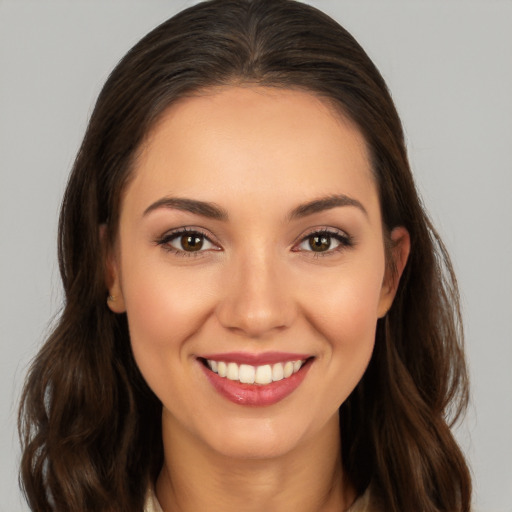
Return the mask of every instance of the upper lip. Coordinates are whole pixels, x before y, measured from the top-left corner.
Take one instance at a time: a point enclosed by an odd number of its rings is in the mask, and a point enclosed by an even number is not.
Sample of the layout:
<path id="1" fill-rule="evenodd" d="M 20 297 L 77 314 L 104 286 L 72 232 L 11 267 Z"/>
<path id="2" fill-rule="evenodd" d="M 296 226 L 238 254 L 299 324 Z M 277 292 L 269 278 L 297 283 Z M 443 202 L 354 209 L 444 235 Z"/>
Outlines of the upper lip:
<path id="1" fill-rule="evenodd" d="M 304 354 L 284 352 L 268 352 L 256 354 L 257 353 L 237 352 L 230 352 L 228 353 L 222 353 L 210 354 L 199 356 L 203 359 L 227 362 L 225 363 L 232 362 L 239 364 L 246 364 L 256 366 L 291 361 L 306 360 L 312 356 L 309 354 Z"/>

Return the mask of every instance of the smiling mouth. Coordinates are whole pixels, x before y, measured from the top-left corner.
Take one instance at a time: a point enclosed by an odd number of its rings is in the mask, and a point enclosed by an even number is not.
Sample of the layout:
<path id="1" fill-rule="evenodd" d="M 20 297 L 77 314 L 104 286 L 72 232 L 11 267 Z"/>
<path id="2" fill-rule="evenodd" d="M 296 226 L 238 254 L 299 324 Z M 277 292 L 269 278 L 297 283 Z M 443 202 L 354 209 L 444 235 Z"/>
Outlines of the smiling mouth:
<path id="1" fill-rule="evenodd" d="M 260 365 L 238 364 L 234 362 L 219 361 L 210 359 L 203 359 L 203 364 L 210 370 L 218 375 L 219 377 L 244 384 L 252 384 L 262 386 L 288 379 L 299 371 L 309 359 L 282 362 Z"/>
<path id="2" fill-rule="evenodd" d="M 209 354 L 197 358 L 206 378 L 217 392 L 226 399 L 238 405 L 261 407 L 276 404 L 290 395 L 299 387 L 306 377 L 316 357 L 305 354 L 295 354 L 280 352 L 269 352 L 262 354 L 251 354 L 239 352 L 221 354 Z"/>

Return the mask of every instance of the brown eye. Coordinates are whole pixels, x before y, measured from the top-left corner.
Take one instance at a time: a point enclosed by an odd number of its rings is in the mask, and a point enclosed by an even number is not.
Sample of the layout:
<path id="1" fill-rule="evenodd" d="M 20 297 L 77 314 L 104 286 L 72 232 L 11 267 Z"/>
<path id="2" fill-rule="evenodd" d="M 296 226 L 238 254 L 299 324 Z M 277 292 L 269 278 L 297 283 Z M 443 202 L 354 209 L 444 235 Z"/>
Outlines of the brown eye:
<path id="1" fill-rule="evenodd" d="M 197 253 L 196 255 L 203 252 L 213 250 L 221 250 L 218 246 L 211 242 L 209 238 L 204 234 L 198 231 L 186 230 L 176 232 L 164 235 L 157 243 L 165 248 L 165 249 L 174 251 L 176 254 L 187 255 L 191 256 L 192 254 Z"/>
<path id="2" fill-rule="evenodd" d="M 329 250 L 331 246 L 331 236 L 324 234 L 316 234 L 308 237 L 308 243 L 311 250 L 315 252 L 323 252 Z"/>
<path id="3" fill-rule="evenodd" d="M 204 242 L 204 236 L 196 234 L 183 234 L 180 239 L 182 250 L 190 252 L 198 251 L 202 249 Z"/>
<path id="4" fill-rule="evenodd" d="M 353 247 L 353 242 L 351 237 L 341 230 L 321 230 L 313 232 L 306 236 L 295 246 L 293 250 L 308 253 L 314 253 L 318 255 L 325 253 L 325 255 L 334 254 L 343 250 L 343 249 Z"/>

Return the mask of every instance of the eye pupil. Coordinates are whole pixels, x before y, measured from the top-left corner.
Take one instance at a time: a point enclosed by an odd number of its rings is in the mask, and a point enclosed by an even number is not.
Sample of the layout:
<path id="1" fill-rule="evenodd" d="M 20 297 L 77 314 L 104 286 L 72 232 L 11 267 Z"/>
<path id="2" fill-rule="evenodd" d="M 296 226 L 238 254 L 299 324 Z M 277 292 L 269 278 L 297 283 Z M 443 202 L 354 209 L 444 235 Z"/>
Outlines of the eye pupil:
<path id="1" fill-rule="evenodd" d="M 309 244 L 311 249 L 316 252 L 320 252 L 327 251 L 330 247 L 331 243 L 330 241 L 330 237 L 325 235 L 314 235 L 309 238 Z"/>
<path id="2" fill-rule="evenodd" d="M 196 234 L 190 235 L 183 235 L 181 238 L 181 244 L 184 250 L 192 252 L 195 251 L 199 251 L 202 247 L 204 242 L 203 237 Z"/>

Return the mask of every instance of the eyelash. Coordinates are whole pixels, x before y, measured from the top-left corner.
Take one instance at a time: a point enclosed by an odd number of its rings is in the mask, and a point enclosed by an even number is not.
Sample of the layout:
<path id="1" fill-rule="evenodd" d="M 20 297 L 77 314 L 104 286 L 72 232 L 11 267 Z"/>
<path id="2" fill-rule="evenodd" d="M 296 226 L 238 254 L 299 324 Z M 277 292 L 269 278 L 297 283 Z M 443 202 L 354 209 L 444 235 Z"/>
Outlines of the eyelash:
<path id="1" fill-rule="evenodd" d="M 166 233 L 161 238 L 157 239 L 155 243 L 160 246 L 166 251 L 174 254 L 178 256 L 191 257 L 197 257 L 202 256 L 205 251 L 200 249 L 196 251 L 187 251 L 173 247 L 170 243 L 175 240 L 186 235 L 199 237 L 216 247 L 218 247 L 205 232 L 195 228 L 180 228 L 180 229 Z"/>
<path id="2" fill-rule="evenodd" d="M 335 239 L 339 244 L 337 247 L 323 251 L 306 250 L 302 252 L 310 253 L 314 257 L 323 257 L 332 255 L 354 246 L 354 242 L 352 237 L 341 231 L 335 230 L 328 228 L 322 228 L 320 229 L 315 229 L 300 238 L 298 242 L 294 243 L 292 250 L 294 252 L 301 252 L 298 247 L 306 242 L 313 237 L 324 237 L 330 240 Z M 156 245 L 160 246 L 166 251 L 174 254 L 178 256 L 189 257 L 201 257 L 206 250 L 202 250 L 190 251 L 176 248 L 169 244 L 175 240 L 186 235 L 192 236 L 196 236 L 216 247 L 216 252 L 221 250 L 217 244 L 215 244 L 207 234 L 199 229 L 193 228 L 182 228 L 167 233 L 155 241 Z"/>
<path id="3" fill-rule="evenodd" d="M 319 238 L 324 237 L 330 240 L 330 245 L 332 244 L 331 240 L 333 239 L 340 243 L 336 248 L 329 248 L 324 251 L 315 251 L 311 250 L 303 252 L 310 253 L 314 258 L 332 256 L 341 252 L 344 250 L 354 247 L 354 241 L 351 236 L 342 231 L 325 227 L 327 228 L 314 229 L 300 238 L 298 242 L 294 244 L 293 249 L 295 252 L 299 252 L 299 249 L 294 249 L 307 242 L 312 238 L 317 237 Z"/>

